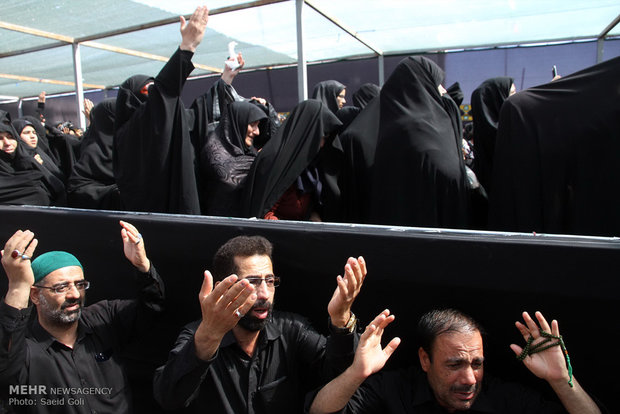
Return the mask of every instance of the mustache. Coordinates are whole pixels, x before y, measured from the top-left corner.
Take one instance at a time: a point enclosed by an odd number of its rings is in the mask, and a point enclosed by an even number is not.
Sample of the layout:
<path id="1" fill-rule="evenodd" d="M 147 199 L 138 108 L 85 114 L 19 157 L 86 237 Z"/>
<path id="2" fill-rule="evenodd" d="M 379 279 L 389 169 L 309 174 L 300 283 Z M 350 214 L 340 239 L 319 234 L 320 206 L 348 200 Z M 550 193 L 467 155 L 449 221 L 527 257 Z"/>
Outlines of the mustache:
<path id="1" fill-rule="evenodd" d="M 254 304 L 251 309 L 252 310 L 261 308 L 262 309 L 271 309 L 273 305 L 272 304 L 271 302 L 265 299 L 258 299 Z"/>
<path id="2" fill-rule="evenodd" d="M 451 387 L 451 391 L 454 392 L 460 392 L 469 393 L 474 392 L 477 390 L 478 386 L 477 384 L 472 384 L 474 385 L 466 385 L 456 386 L 456 385 Z"/>
<path id="3" fill-rule="evenodd" d="M 81 298 L 77 298 L 75 299 L 67 300 L 61 305 L 61 309 L 65 309 L 76 304 L 80 305 L 81 308 L 82 306 L 82 302 Z"/>

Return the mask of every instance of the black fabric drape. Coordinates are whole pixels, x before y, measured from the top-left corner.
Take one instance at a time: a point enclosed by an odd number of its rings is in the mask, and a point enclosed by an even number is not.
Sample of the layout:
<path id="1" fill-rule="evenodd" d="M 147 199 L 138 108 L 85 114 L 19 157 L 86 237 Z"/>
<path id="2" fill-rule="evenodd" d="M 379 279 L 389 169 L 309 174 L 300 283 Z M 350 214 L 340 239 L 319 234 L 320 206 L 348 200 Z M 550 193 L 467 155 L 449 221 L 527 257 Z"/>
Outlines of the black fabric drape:
<path id="1" fill-rule="evenodd" d="M 0 150 L 0 204 L 13 205 L 41 205 L 46 206 L 50 205 L 51 200 L 50 195 L 42 183 L 43 174 L 38 170 L 30 170 L 21 171 L 15 167 L 15 161 L 18 154 L 14 153 L 10 154 Z M 17 148 L 20 148 L 20 140 L 19 136 L 12 125 L 10 116 L 6 111 L 0 110 L 0 132 L 8 132 L 17 142 Z"/>
<path id="2" fill-rule="evenodd" d="M 317 83 L 314 87 L 311 98 L 323 102 L 332 113 L 336 114 L 339 109 L 337 97 L 342 90 L 346 88 L 343 84 L 335 80 L 328 80 Z"/>
<path id="3" fill-rule="evenodd" d="M 218 126 L 200 146 L 201 150 L 199 155 L 200 167 L 200 181 L 203 185 L 201 196 L 203 214 L 221 216 L 238 216 L 240 212 L 240 192 L 245 179 L 255 158 L 256 151 L 244 143 L 249 123 L 268 118 L 262 109 L 252 103 L 240 101 L 228 104 Z"/>
<path id="4" fill-rule="evenodd" d="M 380 88 L 378 85 L 371 83 L 366 83 L 362 85 L 357 91 L 353 93 L 352 97 L 352 101 L 353 105 L 363 110 L 367 104 L 380 94 Z"/>
<path id="5" fill-rule="evenodd" d="M 91 123 L 84 136 L 80 151 L 80 157 L 74 168 L 73 172 L 68 181 L 68 202 L 71 207 L 112 210 L 121 210 L 120 194 L 114 178 L 113 163 L 113 137 L 116 102 L 116 98 L 108 98 L 93 107 L 90 113 Z"/>
<path id="6" fill-rule="evenodd" d="M 373 174 L 371 219 L 374 223 L 432 227 L 461 228 L 467 225 L 467 193 L 463 159 L 459 140 L 460 131 L 456 130 L 453 111 L 458 110 L 453 101 L 440 95 L 438 87 L 444 76 L 443 72 L 434 62 L 422 57 L 410 57 L 401 61 L 381 90 L 379 134 Z"/>
<path id="7" fill-rule="evenodd" d="M 121 87 L 117 96 L 114 141 L 114 173 L 124 207 L 128 210 L 188 214 L 200 214 L 194 164 L 195 156 L 190 137 L 186 111 L 180 98 L 183 85 L 194 67 L 191 61 L 192 53 L 178 49 L 173 55 L 154 80 L 154 84 L 149 88 L 148 98 L 143 101 L 139 89 L 149 81 L 147 76 L 130 77 Z"/>
<path id="8" fill-rule="evenodd" d="M 380 99 L 377 97 L 368 103 L 347 129 L 339 135 L 344 153 L 344 161 L 340 179 L 342 213 L 341 221 L 351 223 L 368 223 L 371 197 L 372 170 L 374 165 L 379 129 Z"/>
<path id="9" fill-rule="evenodd" d="M 493 168 L 493 160 L 500 110 L 504 102 L 509 96 L 511 86 L 514 82 L 512 77 L 497 77 L 486 80 L 477 88 L 473 91 L 471 99 L 471 110 L 474 128 L 473 132 L 474 138 L 474 171 L 479 181 L 488 193 L 490 193 L 490 188 L 491 175 Z"/>
<path id="10" fill-rule="evenodd" d="M 337 182 L 342 154 L 342 147 L 338 138 L 328 139 L 321 149 L 321 138 L 333 136 L 342 125 L 333 113 L 321 102 L 314 100 L 308 100 L 301 103 L 294 108 L 283 125 L 259 153 L 247 177 L 242 204 L 244 209 L 243 213 L 244 217 L 264 217 L 265 213 L 277 202 L 282 195 L 297 179 L 304 170 L 316 161 L 324 194 L 324 219 L 328 219 L 338 214 L 339 191 Z M 321 157 L 317 160 L 320 151 Z"/>
<path id="11" fill-rule="evenodd" d="M 336 115 L 343 125 L 342 124 L 341 130 L 344 131 L 354 121 L 357 116 L 361 111 L 361 109 L 355 106 L 344 106 L 337 111 Z"/>
<path id="12" fill-rule="evenodd" d="M 550 83 L 524 90 L 510 97 L 504 104 L 501 110 L 496 144 L 489 218 L 491 228 L 501 230 L 610 236 L 620 236 L 620 193 L 616 190 L 620 177 L 620 58 L 615 58 Z"/>

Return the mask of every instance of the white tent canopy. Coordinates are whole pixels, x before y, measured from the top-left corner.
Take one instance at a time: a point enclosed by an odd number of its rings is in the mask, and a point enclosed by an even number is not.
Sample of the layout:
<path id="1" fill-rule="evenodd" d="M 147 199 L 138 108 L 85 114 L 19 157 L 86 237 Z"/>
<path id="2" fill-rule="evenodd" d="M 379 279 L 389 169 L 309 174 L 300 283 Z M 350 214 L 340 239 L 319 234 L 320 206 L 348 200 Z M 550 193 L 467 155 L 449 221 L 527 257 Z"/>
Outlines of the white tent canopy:
<path id="1" fill-rule="evenodd" d="M 207 5 L 211 11 L 207 32 L 193 59 L 197 67 L 192 76 L 219 72 L 228 54 L 227 44 L 234 39 L 247 62 L 246 68 L 275 67 L 310 62 L 433 51 L 445 51 L 509 45 L 579 41 L 620 35 L 620 3 L 616 0 L 461 0 L 261 0 L 257 1 L 227 0 L 210 0 Z M 22 0 L 18 2 L 2 0 L 0 23 L 0 96 L 19 98 L 37 96 L 42 89 L 51 94 L 80 91 L 80 83 L 85 89 L 117 86 L 129 76 L 139 73 L 156 74 L 180 42 L 179 15 L 189 16 L 198 3 L 194 0 L 101 0 L 95 3 L 76 0 Z"/>

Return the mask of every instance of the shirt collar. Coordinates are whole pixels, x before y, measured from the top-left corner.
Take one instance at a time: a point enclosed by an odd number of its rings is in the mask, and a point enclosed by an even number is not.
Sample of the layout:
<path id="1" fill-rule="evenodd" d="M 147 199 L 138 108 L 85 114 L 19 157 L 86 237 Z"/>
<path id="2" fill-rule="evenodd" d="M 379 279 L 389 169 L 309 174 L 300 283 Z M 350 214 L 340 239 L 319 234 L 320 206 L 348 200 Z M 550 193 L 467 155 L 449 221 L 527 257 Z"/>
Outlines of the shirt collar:
<path id="1" fill-rule="evenodd" d="M 43 345 L 45 349 L 49 348 L 54 342 L 59 342 L 49 332 L 42 327 L 38 320 L 38 317 L 35 317 L 31 327 L 32 336 L 39 343 Z M 78 326 L 77 337 L 76 343 L 81 341 L 86 335 L 92 333 L 92 329 L 83 322 L 81 317 L 78 322 Z"/>

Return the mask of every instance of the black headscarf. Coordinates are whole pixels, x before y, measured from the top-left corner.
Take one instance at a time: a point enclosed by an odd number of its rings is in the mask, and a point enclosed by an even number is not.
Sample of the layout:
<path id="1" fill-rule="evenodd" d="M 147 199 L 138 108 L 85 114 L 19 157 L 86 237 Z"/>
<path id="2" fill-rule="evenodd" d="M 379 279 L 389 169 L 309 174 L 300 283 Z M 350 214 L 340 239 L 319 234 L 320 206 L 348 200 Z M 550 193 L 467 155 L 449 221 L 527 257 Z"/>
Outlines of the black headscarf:
<path id="1" fill-rule="evenodd" d="M 114 177 L 120 191 L 124 208 L 133 211 L 144 211 L 168 213 L 200 214 L 195 172 L 195 156 L 190 136 L 186 110 L 180 98 L 181 91 L 187 78 L 193 69 L 191 52 L 177 50 L 162 69 L 149 89 L 148 99 L 138 92 L 149 80 L 148 76 L 130 77 L 121 87 L 117 96 L 114 141 Z"/>
<path id="2" fill-rule="evenodd" d="M 325 205 L 334 208 L 339 198 L 339 191 L 337 185 L 337 177 L 340 165 L 337 161 L 342 154 L 342 148 L 338 138 L 328 139 L 321 150 L 321 137 L 333 137 L 341 126 L 340 121 L 324 104 L 315 100 L 308 100 L 301 103 L 294 108 L 283 125 L 257 156 L 246 181 L 243 200 L 244 216 L 262 218 L 292 184 L 297 181 L 298 185 L 312 186 L 310 176 L 317 177 L 312 172 L 317 169 L 322 188 Z M 308 181 L 298 180 L 303 175 Z M 331 210 L 325 214 L 330 217 Z M 320 151 L 322 156 L 317 160 Z"/>
<path id="3" fill-rule="evenodd" d="M 471 99 L 471 111 L 473 119 L 474 149 L 474 171 L 481 185 L 490 193 L 490 187 L 491 174 L 493 167 L 493 160 L 500 110 L 504 102 L 509 96 L 511 86 L 514 82 L 513 78 L 507 77 L 497 77 L 486 80 L 477 88 L 473 91 Z"/>
<path id="4" fill-rule="evenodd" d="M 93 107 L 90 113 L 90 125 L 84 136 L 80 151 L 81 155 L 68 181 L 68 204 L 73 207 L 110 210 L 121 210 L 121 205 L 119 191 L 114 179 L 113 164 L 113 138 L 116 102 L 116 98 L 108 98 Z"/>
<path id="5" fill-rule="evenodd" d="M 514 231 L 611 236 L 620 236 L 620 193 L 617 189 L 620 177 L 620 56 L 552 82 L 519 92 L 505 101 L 500 113 L 495 152 L 489 220 L 491 228 Z"/>
<path id="6" fill-rule="evenodd" d="M 201 197 L 203 214 L 222 216 L 238 216 L 240 212 L 240 190 L 254 160 L 256 152 L 253 146 L 249 147 L 244 143 L 249 123 L 268 118 L 264 111 L 253 103 L 241 101 L 228 104 L 218 126 L 208 137 L 200 151 L 200 180 L 202 184 Z"/>
<path id="7" fill-rule="evenodd" d="M 352 95 L 352 99 L 353 105 L 363 110 L 367 104 L 373 99 L 378 96 L 380 92 L 380 88 L 378 85 L 371 83 L 366 83 L 361 85 L 359 89 Z"/>
<path id="8" fill-rule="evenodd" d="M 233 102 L 246 100 L 239 95 L 232 85 L 228 84 L 220 78 L 214 83 L 206 93 L 198 97 L 194 102 L 191 109 L 196 113 L 196 121 L 205 125 L 197 125 L 199 129 L 206 131 L 206 125 L 214 122 L 218 122 L 225 112 L 227 105 Z"/>
<path id="9" fill-rule="evenodd" d="M 371 197 L 372 170 L 374 165 L 376 148 L 379 130 L 380 99 L 377 97 L 370 101 L 350 125 L 339 135 L 344 153 L 344 161 L 339 183 L 341 191 L 341 198 L 342 212 L 341 221 L 352 223 L 368 223 Z"/>
<path id="10" fill-rule="evenodd" d="M 150 82 L 154 82 L 154 78 L 149 76 L 139 74 L 141 75 L 134 75 L 124 81 L 120 86 L 117 98 L 115 112 L 115 128 L 119 128 L 129 120 L 141 106 L 141 105 L 147 101 L 148 97 L 141 93 L 142 88 Z"/>
<path id="11" fill-rule="evenodd" d="M 21 170 L 15 166 L 15 161 L 19 156 L 17 153 L 20 148 L 20 140 L 19 136 L 12 125 L 10 116 L 6 111 L 0 110 L 0 132 L 8 132 L 17 141 L 17 147 L 14 153 L 10 154 L 0 150 L 0 204 L 7 205 L 50 205 L 51 200 L 48 192 L 42 182 L 42 173 L 38 170 L 29 169 L 25 170 Z"/>
<path id="12" fill-rule="evenodd" d="M 335 80 L 328 80 L 317 83 L 314 87 L 312 94 L 312 98 L 320 101 L 324 103 L 330 111 L 331 110 L 335 115 L 339 109 L 337 97 L 346 87 L 341 83 Z"/>
<path id="13" fill-rule="evenodd" d="M 461 228 L 467 225 L 467 199 L 466 180 L 460 142 L 460 131 L 456 130 L 454 113 L 457 109 L 454 102 L 448 97 L 442 97 L 437 89 L 444 77 L 443 71 L 433 62 L 423 57 L 410 57 L 401 61 L 381 90 L 379 140 L 377 145 L 372 189 L 373 193 L 371 215 L 374 223 L 416 226 Z"/>
<path id="14" fill-rule="evenodd" d="M 446 90 L 448 94 L 456 104 L 459 107 L 464 99 L 464 94 L 460 86 L 460 82 L 456 82 L 449 86 Z"/>

